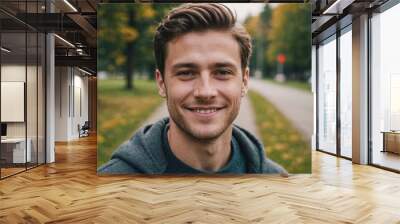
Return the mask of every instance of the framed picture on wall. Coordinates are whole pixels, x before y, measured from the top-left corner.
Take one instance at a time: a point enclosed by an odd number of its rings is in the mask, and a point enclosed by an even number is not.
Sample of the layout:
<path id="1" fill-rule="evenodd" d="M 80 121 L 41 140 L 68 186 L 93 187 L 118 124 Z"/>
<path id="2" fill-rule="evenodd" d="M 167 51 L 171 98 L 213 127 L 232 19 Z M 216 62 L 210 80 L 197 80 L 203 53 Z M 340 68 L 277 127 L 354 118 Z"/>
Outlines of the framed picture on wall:
<path id="1" fill-rule="evenodd" d="M 24 122 L 24 112 L 25 90 L 25 82 L 14 81 L 16 82 L 1 82 L 1 122 Z"/>

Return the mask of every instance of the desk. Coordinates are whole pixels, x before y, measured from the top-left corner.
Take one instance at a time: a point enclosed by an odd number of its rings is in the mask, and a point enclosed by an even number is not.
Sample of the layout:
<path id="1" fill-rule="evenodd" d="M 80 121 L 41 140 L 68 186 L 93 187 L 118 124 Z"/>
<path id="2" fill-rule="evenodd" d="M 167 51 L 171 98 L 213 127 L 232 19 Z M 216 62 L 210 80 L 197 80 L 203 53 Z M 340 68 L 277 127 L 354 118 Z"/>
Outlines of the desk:
<path id="1" fill-rule="evenodd" d="M 381 152 L 390 152 L 398 154 L 400 154 L 400 131 L 385 131 L 380 133 L 383 133 L 383 151 Z"/>
<path id="2" fill-rule="evenodd" d="M 5 139 L 1 139 L 2 151 L 1 155 L 3 160 L 4 159 L 10 163 L 20 163 L 31 162 L 31 146 L 32 142 L 30 138 L 27 139 L 28 145 L 27 143 L 26 152 L 25 151 L 25 138 L 7 138 Z"/>

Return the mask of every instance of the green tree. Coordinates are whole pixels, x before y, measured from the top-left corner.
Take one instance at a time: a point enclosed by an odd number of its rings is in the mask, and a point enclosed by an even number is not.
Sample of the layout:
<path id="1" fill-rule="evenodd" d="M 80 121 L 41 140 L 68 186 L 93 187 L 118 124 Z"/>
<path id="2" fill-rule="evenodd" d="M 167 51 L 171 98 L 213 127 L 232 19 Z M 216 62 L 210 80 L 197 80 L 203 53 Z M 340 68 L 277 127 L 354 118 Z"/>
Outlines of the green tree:
<path id="1" fill-rule="evenodd" d="M 178 4 L 159 4 L 155 5 L 151 4 L 101 4 L 98 11 L 99 26 L 98 41 L 99 71 L 106 71 L 111 74 L 117 73 L 121 73 L 125 74 L 127 89 L 133 89 L 134 74 L 142 73 L 152 77 L 155 65 L 153 54 L 153 39 L 156 27 L 161 20 L 169 10 Z"/>
<path id="2" fill-rule="evenodd" d="M 285 71 L 289 79 L 306 80 L 309 75 L 311 67 L 311 34 L 310 30 L 311 18 L 311 10 L 309 4 L 282 4 L 275 8 L 272 14 L 271 29 L 268 38 L 270 44 L 267 50 L 267 57 L 270 63 L 276 65 L 276 59 L 278 54 L 282 53 L 286 55 Z"/>
<path id="3" fill-rule="evenodd" d="M 250 63 L 250 68 L 253 72 L 257 71 L 261 71 L 263 76 L 266 77 L 271 74 L 271 65 L 265 56 L 265 53 L 269 45 L 267 37 L 270 29 L 272 10 L 268 4 L 266 4 L 263 9 L 263 10 L 260 14 L 253 16 L 247 17 L 244 23 L 245 27 L 252 37 L 253 50 L 253 54 Z"/>
<path id="4" fill-rule="evenodd" d="M 127 15 L 124 11 L 123 5 L 117 4 L 100 4 L 98 8 L 99 27 L 98 32 L 98 70 L 103 71 L 107 71 L 111 73 L 117 72 L 122 65 L 126 62 L 126 58 L 123 52 L 124 47 L 123 34 L 123 28 L 128 19 Z"/>

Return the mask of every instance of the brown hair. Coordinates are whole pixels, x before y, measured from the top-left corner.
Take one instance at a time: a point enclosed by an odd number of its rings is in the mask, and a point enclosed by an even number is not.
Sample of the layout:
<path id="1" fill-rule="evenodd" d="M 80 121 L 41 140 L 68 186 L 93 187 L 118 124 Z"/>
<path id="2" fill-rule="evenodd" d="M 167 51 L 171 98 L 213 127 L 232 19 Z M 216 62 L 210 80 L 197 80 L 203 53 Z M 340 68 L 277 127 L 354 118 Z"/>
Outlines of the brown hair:
<path id="1" fill-rule="evenodd" d="M 154 51 L 157 69 L 164 75 L 165 61 L 167 53 L 167 43 L 176 38 L 190 32 L 203 31 L 211 29 L 216 30 L 225 30 L 230 31 L 238 43 L 240 48 L 241 66 L 243 70 L 248 66 L 252 49 L 251 38 L 247 31 L 241 26 L 236 23 L 236 16 L 229 8 L 224 5 L 216 3 L 204 3 L 200 4 L 192 3 L 188 3 L 172 10 L 170 12 L 159 25 L 156 31 L 154 39 Z"/>

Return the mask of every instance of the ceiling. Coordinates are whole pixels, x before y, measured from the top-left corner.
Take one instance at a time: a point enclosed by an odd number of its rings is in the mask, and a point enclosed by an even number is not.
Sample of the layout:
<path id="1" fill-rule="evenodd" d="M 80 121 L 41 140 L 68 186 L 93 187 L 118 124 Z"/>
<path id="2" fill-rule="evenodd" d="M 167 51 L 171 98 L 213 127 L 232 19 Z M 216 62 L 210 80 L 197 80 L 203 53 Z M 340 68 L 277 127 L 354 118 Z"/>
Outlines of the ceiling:
<path id="1" fill-rule="evenodd" d="M 8 54 L 8 59 L 15 58 L 21 58 L 21 55 L 26 55 L 25 48 L 25 31 L 30 32 L 49 32 L 57 34 L 55 41 L 56 66 L 61 65 L 79 66 L 96 74 L 97 43 L 96 39 L 97 31 L 97 17 L 96 7 L 100 0 L 47 0 L 47 5 L 45 0 L 36 0 L 32 1 L 20 0 L 0 0 L 0 22 L 4 40 L 2 44 L 13 51 Z M 31 52 L 35 52 L 37 48 L 32 45 L 28 44 L 27 52 L 29 57 Z"/>
<path id="2" fill-rule="evenodd" d="M 135 2 L 132 0 L 37 0 L 33 1 L 19 0 L 0 0 L 0 16 L 1 28 L 3 33 L 9 33 L 3 38 L 10 39 L 4 41 L 14 44 L 9 44 L 8 48 L 15 48 L 14 54 L 26 55 L 23 47 L 25 43 L 17 34 L 25 31 L 54 32 L 61 38 L 55 38 L 56 65 L 68 65 L 81 66 L 96 73 L 97 43 L 97 14 L 96 7 L 98 3 Z M 349 15 L 353 16 L 360 12 L 374 9 L 388 0 L 310 0 L 312 7 L 312 33 L 313 39 L 321 34 L 338 21 Z M 288 0 L 284 2 L 304 2 L 304 0 Z M 28 56 L 33 45 L 28 45 Z M 237 0 L 237 2 L 248 2 L 250 1 Z M 271 0 L 267 2 L 277 2 L 278 0 Z"/>
<path id="3" fill-rule="evenodd" d="M 337 29 L 340 29 L 352 23 L 352 18 L 361 14 L 371 12 L 389 0 L 311 0 L 312 8 L 312 24 L 311 28 L 313 43 L 316 43 L 325 38 L 335 33 Z"/>

